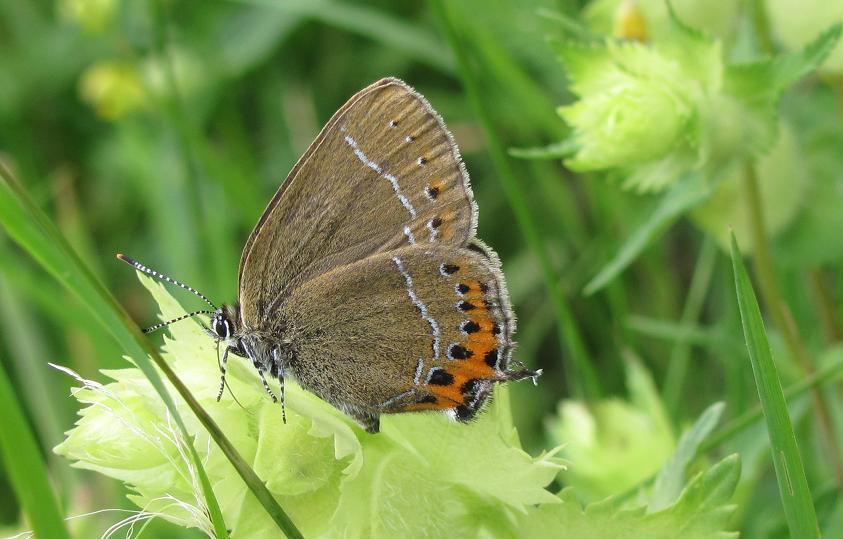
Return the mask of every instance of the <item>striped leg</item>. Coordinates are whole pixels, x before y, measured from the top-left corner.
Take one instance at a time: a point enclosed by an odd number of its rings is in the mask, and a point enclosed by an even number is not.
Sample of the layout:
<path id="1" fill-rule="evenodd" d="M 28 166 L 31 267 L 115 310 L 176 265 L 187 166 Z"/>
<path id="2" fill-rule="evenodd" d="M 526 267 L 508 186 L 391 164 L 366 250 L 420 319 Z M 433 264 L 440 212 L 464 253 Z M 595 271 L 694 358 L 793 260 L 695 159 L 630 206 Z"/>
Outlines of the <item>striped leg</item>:
<path id="1" fill-rule="evenodd" d="M 285 397 L 285 380 L 282 371 L 279 375 L 280 391 L 282 414 L 282 420 L 285 425 L 286 423 Z"/>
<path id="2" fill-rule="evenodd" d="M 274 403 L 277 403 L 278 401 L 277 397 L 274 394 L 269 386 L 269 385 L 265 378 L 263 370 L 257 370 L 263 384 L 265 390 L 269 396 L 270 396 Z"/>
<path id="3" fill-rule="evenodd" d="M 272 351 L 273 358 L 278 372 L 278 377 L 280 385 L 280 392 L 282 412 L 282 420 L 285 425 L 286 423 L 285 394 L 285 379 L 283 369 L 283 364 L 279 357 L 279 350 L 276 346 Z"/>
<path id="4" fill-rule="evenodd" d="M 226 365 L 227 361 L 229 352 L 231 349 L 230 345 L 226 347 L 221 360 L 219 364 L 221 376 L 220 379 L 220 383 L 217 398 L 218 403 L 221 399 L 225 387 Z"/>

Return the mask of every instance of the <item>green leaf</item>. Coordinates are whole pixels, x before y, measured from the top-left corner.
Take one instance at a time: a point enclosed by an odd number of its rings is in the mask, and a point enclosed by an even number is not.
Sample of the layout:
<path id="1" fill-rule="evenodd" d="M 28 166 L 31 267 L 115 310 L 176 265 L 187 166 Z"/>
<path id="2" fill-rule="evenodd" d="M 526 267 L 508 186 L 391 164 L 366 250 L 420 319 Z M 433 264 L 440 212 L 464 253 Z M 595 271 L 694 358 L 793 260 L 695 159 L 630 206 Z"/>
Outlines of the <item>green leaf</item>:
<path id="1" fill-rule="evenodd" d="M 834 348 L 826 353 L 829 358 L 840 356 L 837 361 L 831 360 L 810 375 L 787 387 L 784 391 L 784 395 L 791 403 L 790 407 L 795 409 L 793 403 L 795 399 L 815 387 L 820 387 L 838 381 L 843 375 L 843 348 Z M 701 445 L 700 450 L 704 452 L 719 446 L 727 440 L 742 432 L 764 417 L 763 408 L 759 405 L 754 408 L 732 419 L 715 434 L 709 438 Z"/>
<path id="2" fill-rule="evenodd" d="M 772 58 L 749 63 L 729 66 L 726 73 L 725 90 L 750 104 L 767 105 L 776 103 L 784 90 L 818 68 L 838 42 L 843 26 L 838 22 L 823 32 L 800 52 L 788 53 Z"/>
<path id="3" fill-rule="evenodd" d="M 27 422 L 11 383 L 0 360 L 0 411 L 3 417 L 3 425 L 0 429 L 0 453 L 2 453 L 4 467 L 10 479 L 16 495 L 28 517 L 28 521 L 37 537 L 45 538 L 66 539 L 70 537 L 62 519 L 62 513 L 50 484 L 47 469 L 39 448 Z"/>
<path id="4" fill-rule="evenodd" d="M 593 500 L 632 488 L 657 472 L 668 458 L 675 447 L 675 439 L 668 415 L 650 375 L 637 358 L 627 352 L 626 371 L 626 383 L 629 395 L 628 400 L 614 398 L 591 402 L 565 400 L 558 405 L 558 415 L 546 422 L 548 433 L 553 442 L 561 446 L 560 454 L 573 465 L 559 477 L 565 484 L 575 488 L 582 499 Z"/>
<path id="5" fill-rule="evenodd" d="M 435 68 L 445 72 L 451 72 L 455 69 L 453 57 L 449 51 L 443 47 L 437 38 L 429 32 L 380 10 L 348 1 L 316 0 L 286 0 L 282 2 L 271 0 L 238 0 L 242 2 L 280 11 L 299 17 L 308 17 L 333 26 L 371 38 L 387 47 L 402 51 Z"/>
<path id="6" fill-rule="evenodd" d="M 558 159 L 566 157 L 576 152 L 579 148 L 578 143 L 572 139 L 567 139 L 562 141 L 545 146 L 540 147 L 518 148 L 510 148 L 507 153 L 514 157 L 524 159 L 536 159 L 540 160 L 549 159 Z"/>
<path id="7" fill-rule="evenodd" d="M 623 75 L 613 66 L 612 59 L 608 52 L 604 41 L 587 42 L 576 40 L 569 40 L 549 39 L 548 44 L 552 48 L 563 65 L 569 81 L 569 88 L 574 94 L 581 96 L 594 92 L 611 89 Z"/>
<path id="8" fill-rule="evenodd" d="M 721 42 L 690 26 L 681 19 L 675 10 L 672 2 L 667 1 L 670 36 L 664 40 L 664 48 L 680 63 L 680 67 L 687 77 L 695 79 L 708 91 L 719 91 L 722 85 L 723 69 L 723 54 Z"/>
<path id="9" fill-rule="evenodd" d="M 724 79 L 724 92 L 736 99 L 740 106 L 734 107 L 734 113 L 728 116 L 743 126 L 741 130 L 733 129 L 734 133 L 744 133 L 740 138 L 748 144 L 747 148 L 751 154 L 762 154 L 770 150 L 776 141 L 779 122 L 778 103 L 784 91 L 808 74 L 816 70 L 834 47 L 840 37 L 841 25 L 836 24 L 824 32 L 814 41 L 798 53 L 789 53 L 771 58 L 750 63 L 731 65 L 727 67 Z M 710 136 L 715 137 L 720 136 L 714 130 Z"/>
<path id="10" fill-rule="evenodd" d="M 792 50 L 798 50 L 815 38 L 818 33 L 828 28 L 829 24 L 838 21 L 843 21 L 843 3 L 825 0 L 803 0 L 796 2 L 789 0 L 766 0 L 762 5 L 769 21 L 770 31 L 775 37 L 777 42 L 787 49 Z M 818 68 L 822 74 L 832 76 L 839 76 L 843 70 L 843 43 L 838 42 L 823 63 Z"/>
<path id="11" fill-rule="evenodd" d="M 253 367 L 242 361 L 229 361 L 227 382 L 232 392 L 215 401 L 219 375 L 214 344 L 193 320 L 168 326 L 173 338 L 165 338 L 163 357 L 182 378 L 192 393 L 224 431 L 239 453 L 250 463 L 273 496 L 281 502 L 308 538 L 414 536 L 444 539 L 455 536 L 475 536 L 488 522 L 484 515 L 500 514 L 500 527 L 513 527 L 515 517 L 534 505 L 560 503 L 546 488 L 562 467 L 550 453 L 533 457 L 522 450 L 509 415 L 505 387 L 498 388 L 491 404 L 474 422 L 463 426 L 438 414 L 397 414 L 383 417 L 380 434 L 368 435 L 346 415 L 288 380 L 286 396 L 288 424 L 281 423 L 280 407 L 268 399 Z M 78 465 L 126 482 L 135 493 L 130 498 L 138 505 L 182 526 L 201 526 L 201 517 L 182 508 L 193 506 L 201 494 L 190 479 L 190 466 L 171 439 L 179 439 L 167 422 L 166 410 L 151 386 L 136 368 L 104 372 L 112 381 L 105 386 L 84 380 L 86 389 L 73 393 L 84 406 L 80 419 L 57 450 Z M 213 484 L 233 538 L 274 539 L 279 531 L 199 423 L 187 418 L 187 427 Z M 162 320 L 185 312 L 160 283 L 141 276 L 161 308 Z M 187 411 L 186 402 L 176 399 L 179 411 Z M 170 433 L 163 441 L 159 432 Z"/>
<path id="12" fill-rule="evenodd" d="M 23 188 L 0 163 L 0 173 L 4 181 L 0 184 L 0 218 L 10 235 L 56 278 L 82 301 L 92 312 L 97 319 L 135 360 L 171 410 L 175 421 L 186 434 L 183 421 L 153 364 L 157 360 L 164 364 L 157 352 L 111 295 L 84 264 L 49 219 L 34 203 Z M 217 502 L 195 449 L 189 445 L 205 495 L 205 501 L 218 537 L 228 537 Z M 164 371 L 177 381 L 175 374 L 168 369 Z M 197 406 L 198 414 L 204 413 Z M 151 362 L 147 354 L 153 357 Z"/>
<path id="13" fill-rule="evenodd" d="M 725 407 L 725 403 L 719 402 L 708 407 L 700 416 L 692 427 L 681 436 L 674 453 L 660 471 L 656 478 L 648 510 L 652 512 L 666 508 L 678 497 L 685 481 L 685 475 L 687 467 L 695 457 L 700 445 L 716 426 Z"/>
<path id="14" fill-rule="evenodd" d="M 668 192 L 663 195 L 657 207 L 642 224 L 638 226 L 626 240 L 612 259 L 589 282 L 584 289 L 584 294 L 591 295 L 605 287 L 633 262 L 650 243 L 658 237 L 676 220 L 692 208 L 698 205 L 710 196 L 710 187 L 700 172 L 693 172 L 687 174 L 672 187 Z"/>
<path id="15" fill-rule="evenodd" d="M 590 30 L 579 18 L 569 16 L 558 11 L 542 7 L 536 10 L 536 14 L 557 24 L 559 29 L 565 38 L 584 42 L 593 41 L 600 41 L 605 37 Z"/>
<path id="16" fill-rule="evenodd" d="M 660 511 L 647 513 L 645 506 L 629 509 L 620 506 L 620 500 L 613 498 L 582 508 L 572 489 L 563 490 L 559 496 L 563 503 L 559 505 L 543 505 L 531 510 L 522 522 L 518 536 L 525 539 L 554 538 L 623 539 L 718 539 L 737 538 L 737 533 L 724 531 L 729 524 L 734 508 L 729 502 L 740 475 L 740 461 L 736 454 L 724 459 L 709 469 L 693 478 L 673 505 Z"/>
<path id="17" fill-rule="evenodd" d="M 758 304 L 737 243 L 733 234 L 731 252 L 737 297 L 745 339 L 756 384 L 768 429 L 773 462 L 786 519 L 793 538 L 810 539 L 819 537 L 819 529 L 813 502 L 789 414 L 786 401 L 768 340 Z"/>
<path id="18" fill-rule="evenodd" d="M 495 524 L 495 530 L 512 526 L 510 514 L 521 514 L 536 503 L 555 504 L 559 501 L 544 488 L 557 474 L 561 466 L 548 455 L 532 458 L 511 442 L 511 429 L 503 429 L 496 410 L 488 410 L 477 421 L 467 425 L 448 423 L 433 415 L 411 415 L 385 418 L 383 438 L 365 441 L 363 467 L 359 475 L 343 484 L 342 502 L 335 514 L 331 527 L 335 532 L 328 537 L 425 537 L 429 538 L 474 537 L 489 524 L 484 516 L 498 514 L 501 522 Z"/>

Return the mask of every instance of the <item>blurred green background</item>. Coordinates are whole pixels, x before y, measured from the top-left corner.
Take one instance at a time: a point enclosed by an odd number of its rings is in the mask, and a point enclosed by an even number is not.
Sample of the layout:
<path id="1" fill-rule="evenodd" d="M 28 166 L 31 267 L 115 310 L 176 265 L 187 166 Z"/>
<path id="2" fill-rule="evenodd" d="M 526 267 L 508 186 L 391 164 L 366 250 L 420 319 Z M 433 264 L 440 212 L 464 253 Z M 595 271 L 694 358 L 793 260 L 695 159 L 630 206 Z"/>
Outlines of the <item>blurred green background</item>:
<path id="1" fill-rule="evenodd" d="M 479 236 L 500 252 L 519 322 L 517 359 L 545 370 L 539 386 L 512 386 L 513 414 L 526 450 L 534 453 L 570 441 L 568 458 L 598 454 L 606 466 L 559 476 L 559 485 L 576 484 L 587 500 L 623 492 L 645 480 L 664 463 L 682 429 L 714 401 L 725 401 L 724 423 L 756 407 L 758 399 L 741 331 L 731 266 L 722 244 L 743 194 L 740 187 L 715 194 L 716 207 L 666 228 L 617 279 L 590 296 L 582 288 L 623 248 L 633 231 L 652 216 L 660 196 L 638 194 L 595 172 L 573 173 L 556 159 L 520 159 L 491 148 L 480 118 L 485 117 L 502 148 L 535 148 L 558 142 L 571 133 L 554 109 L 573 100 L 564 69 L 545 37 L 563 38 L 573 32 L 616 33 L 621 2 L 564 0 L 462 0 L 447 2 L 449 31 L 429 4 L 415 2 L 298 0 L 252 1 L 0 0 L 0 158 L 58 225 L 66 238 L 143 326 L 155 321 L 155 305 L 114 253 L 123 252 L 196 287 L 219 304 L 234 300 L 240 247 L 271 196 L 329 116 L 354 92 L 382 76 L 398 76 L 417 88 L 442 115 L 462 148 L 480 209 Z M 757 166 L 766 211 L 777 219 L 769 228 L 775 278 L 814 367 L 805 367 L 791 357 L 779 327 L 767 325 L 784 386 L 800 381 L 809 370 L 840 357 L 843 328 L 843 63 L 839 47 L 824 66 L 786 94 L 781 105 L 783 152 Z M 107 508 L 131 508 L 123 486 L 93 473 L 76 470 L 51 452 L 74 422 L 78 404 L 68 396 L 72 380 L 47 366 L 47 361 L 71 367 L 87 378 L 98 379 L 98 369 L 124 366 L 120 349 L 91 314 L 0 231 L 0 357 L 46 458 L 61 505 L 69 516 Z M 676 3 L 678 12 L 722 40 L 725 57 L 741 59 L 797 48 L 843 16 L 841 2 L 807 2 L 815 7 L 794 8 L 788 1 L 687 0 Z M 817 400 L 804 391 L 792 400 L 793 418 L 821 525 L 831 537 L 841 537 L 843 510 L 835 470 L 843 440 L 843 413 L 839 381 L 823 387 L 828 418 L 817 414 Z M 784 537 L 786 530 L 763 423 L 754 422 L 719 440 L 702 461 L 738 451 L 744 460 L 734 525 L 746 538 Z M 0 536 L 26 529 L 15 494 L 0 468 Z M 643 404 L 625 382 L 629 364 L 644 365 L 660 402 Z M 74 522 L 77 537 L 95 537 L 120 517 L 106 512 Z M 199 537 L 200 533 L 155 522 L 143 537 Z M 636 439 L 634 424 L 665 420 L 658 439 Z M 558 288 L 572 317 L 562 316 L 547 283 Z M 501 159 L 513 170 L 516 193 L 501 175 Z M 595 378 L 583 377 L 572 354 L 587 362 Z M 203 308 L 199 300 L 182 294 L 184 304 Z M 536 233 L 524 235 L 525 215 Z"/>

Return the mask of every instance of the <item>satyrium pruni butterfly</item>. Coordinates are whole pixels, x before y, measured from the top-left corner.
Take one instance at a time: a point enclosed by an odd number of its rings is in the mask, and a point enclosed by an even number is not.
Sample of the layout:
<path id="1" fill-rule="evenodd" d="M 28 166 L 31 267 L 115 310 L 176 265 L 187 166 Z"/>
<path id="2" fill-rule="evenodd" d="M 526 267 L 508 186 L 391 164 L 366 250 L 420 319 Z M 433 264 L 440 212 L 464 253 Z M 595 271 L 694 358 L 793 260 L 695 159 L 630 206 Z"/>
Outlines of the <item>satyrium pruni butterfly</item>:
<path id="1" fill-rule="evenodd" d="M 466 172 L 451 134 L 424 97 L 400 80 L 387 77 L 361 90 L 336 112 L 275 194 L 245 244 L 239 266 L 239 302 L 218 308 L 200 293 L 123 255 L 117 256 L 141 271 L 194 292 L 212 306 L 212 311 L 200 311 L 148 328 L 148 332 L 197 314 L 211 314 L 209 334 L 224 345 L 220 397 L 225 378 L 225 361 L 231 353 L 251 361 L 271 396 L 266 374 L 281 381 L 281 401 L 286 376 L 354 418 L 369 432 L 378 432 L 380 414 L 430 410 L 442 411 L 460 421 L 468 421 L 481 409 L 495 382 L 536 378 L 541 372 L 510 367 L 515 321 L 497 254 L 474 236 L 478 214 Z"/>

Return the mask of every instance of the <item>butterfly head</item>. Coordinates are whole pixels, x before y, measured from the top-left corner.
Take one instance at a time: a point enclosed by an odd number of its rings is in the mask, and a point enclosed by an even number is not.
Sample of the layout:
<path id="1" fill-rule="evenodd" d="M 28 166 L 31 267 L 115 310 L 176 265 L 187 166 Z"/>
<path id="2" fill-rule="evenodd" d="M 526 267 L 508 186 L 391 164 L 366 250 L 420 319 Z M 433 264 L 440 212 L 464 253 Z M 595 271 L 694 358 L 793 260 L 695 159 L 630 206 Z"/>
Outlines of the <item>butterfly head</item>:
<path id="1" fill-rule="evenodd" d="M 214 338 L 223 341 L 227 341 L 234 338 L 239 332 L 239 322 L 238 307 L 235 305 L 223 305 L 214 312 L 211 318 L 210 328 Z"/>

